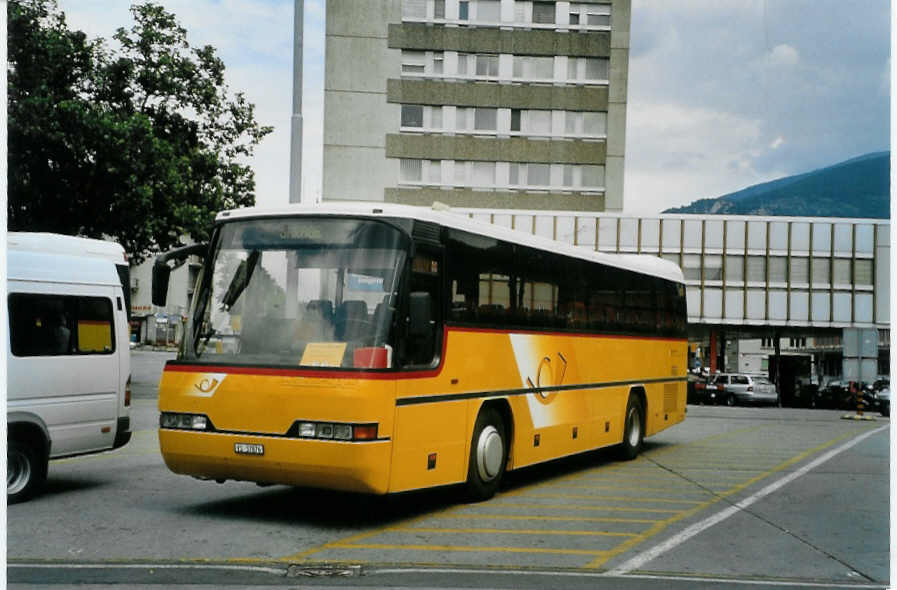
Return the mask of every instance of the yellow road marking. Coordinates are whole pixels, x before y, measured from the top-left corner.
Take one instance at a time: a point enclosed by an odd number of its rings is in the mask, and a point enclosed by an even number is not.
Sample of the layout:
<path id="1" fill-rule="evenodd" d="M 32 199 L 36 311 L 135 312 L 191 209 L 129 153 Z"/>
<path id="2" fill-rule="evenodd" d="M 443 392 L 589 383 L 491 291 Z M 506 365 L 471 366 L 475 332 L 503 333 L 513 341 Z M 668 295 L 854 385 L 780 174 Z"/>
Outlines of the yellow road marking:
<path id="1" fill-rule="evenodd" d="M 646 508 L 636 507 L 606 506 L 602 505 L 582 505 L 526 503 L 506 502 L 508 503 L 497 503 L 492 506 L 496 507 L 507 506 L 526 508 L 542 508 L 583 510 L 606 511 L 640 512 L 657 513 L 677 513 L 681 510 L 669 509 Z"/>
<path id="2" fill-rule="evenodd" d="M 334 543 L 325 545 L 322 549 L 374 549 L 397 550 L 442 551 L 467 552 L 523 553 L 555 554 L 566 555 L 586 555 L 599 556 L 605 554 L 609 551 L 602 550 L 560 549 L 513 547 L 469 546 L 433 545 L 371 544 L 355 544 Z M 290 561 L 295 559 L 299 556 L 289 556 L 276 561 Z"/>
<path id="3" fill-rule="evenodd" d="M 707 490 L 701 488 L 692 483 L 680 479 L 678 481 L 687 483 L 684 485 L 680 485 L 665 487 L 622 486 L 606 485 L 589 485 L 565 484 L 559 487 L 576 489 L 593 490 L 612 490 L 635 491 L 666 492 L 673 491 L 700 494 L 710 494 Z"/>
<path id="4" fill-rule="evenodd" d="M 653 524 L 661 521 L 650 519 L 631 519 L 604 517 L 597 517 L 577 516 L 573 517 L 557 516 L 529 515 L 516 515 L 484 514 L 472 513 L 470 514 L 452 514 L 439 516 L 433 518 L 446 519 L 493 519 L 500 520 L 504 519 L 513 520 L 561 521 L 590 522 L 638 523 L 643 524 Z"/>
<path id="5" fill-rule="evenodd" d="M 682 500 L 659 498 L 645 498 L 626 496 L 605 496 L 597 495 L 575 494 L 543 493 L 531 493 L 527 495 L 531 497 L 550 498 L 562 498 L 581 499 L 604 500 L 642 502 L 673 503 L 684 504 L 701 504 L 703 501 L 689 500 Z"/>
<path id="6" fill-rule="evenodd" d="M 585 568 L 599 568 L 610 559 L 626 551 L 659 533 L 673 523 L 689 517 L 714 504 L 785 468 L 798 462 L 854 434 L 855 433 L 847 433 L 793 457 L 768 471 L 752 478 L 726 492 L 719 495 L 689 510 L 680 513 L 665 521 L 656 524 L 646 531 L 621 544 L 603 556 L 589 563 Z"/>
<path id="7" fill-rule="evenodd" d="M 523 503 L 504 503 L 505 506 L 536 509 L 562 509 L 584 511 L 611 511 L 649 513 L 678 513 L 676 510 L 603 506 L 529 504 Z M 314 554 L 330 548 L 338 548 L 345 544 L 369 538 L 381 533 L 384 528 L 352 536 L 337 542 L 323 544 L 306 550 L 297 554 L 281 558 L 284 561 L 301 561 Z M 640 457 L 625 463 L 596 465 L 595 469 L 599 469 L 602 474 L 623 470 L 639 469 L 639 466 L 644 466 L 657 473 L 662 473 L 661 469 L 644 457 Z M 584 477 L 582 472 L 577 472 L 546 481 L 542 481 L 502 494 L 502 498 L 514 497 L 524 494 L 535 488 Z M 466 507 L 467 506 L 452 506 L 432 514 L 425 514 L 409 519 L 401 524 L 407 525 L 430 518 L 439 517 Z M 693 442 L 706 443 L 753 430 L 752 426 L 715 434 Z M 681 450 L 681 446 L 673 446 L 669 448 L 653 451 L 650 456 L 664 455 L 669 452 Z M 392 546 L 396 549 L 404 549 L 414 546 Z M 371 546 L 367 548 L 387 548 L 390 546 Z M 485 551 L 500 551 L 495 548 L 486 548 Z M 348 545 L 353 547 L 364 548 L 368 546 Z M 431 546 L 422 546 L 427 550 L 431 550 Z M 657 524 L 667 521 L 651 521 Z M 467 550 L 463 548 L 443 550 Z"/>
<path id="8" fill-rule="evenodd" d="M 630 533 L 603 531 L 592 531 L 570 530 L 570 531 L 551 529 L 547 530 L 529 529 L 505 529 L 483 528 L 450 528 L 428 527 L 392 527 L 383 532 L 424 532 L 442 534 L 460 533 L 463 534 L 477 534 L 481 533 L 498 534 L 543 535 L 554 535 L 561 536 L 565 535 L 580 536 L 598 536 L 633 537 L 637 535 L 636 533 Z"/>

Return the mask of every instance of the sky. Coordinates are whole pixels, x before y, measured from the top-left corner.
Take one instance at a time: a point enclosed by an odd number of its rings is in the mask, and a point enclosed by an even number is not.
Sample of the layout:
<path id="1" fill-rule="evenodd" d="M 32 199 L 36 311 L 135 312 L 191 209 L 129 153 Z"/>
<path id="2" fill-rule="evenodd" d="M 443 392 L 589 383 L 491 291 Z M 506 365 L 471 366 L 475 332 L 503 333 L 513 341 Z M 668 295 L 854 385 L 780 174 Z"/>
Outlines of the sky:
<path id="1" fill-rule="evenodd" d="M 716 197 L 758 183 L 830 165 L 866 153 L 889 149 L 890 9 L 888 0 L 837 1 L 815 0 L 632 0 L 624 195 L 624 213 L 652 214 L 702 198 Z M 193 46 L 212 44 L 226 65 L 226 78 L 231 90 L 243 92 L 256 106 L 257 121 L 276 128 L 258 147 L 253 161 L 256 177 L 258 206 L 276 206 L 288 203 L 292 66 L 293 0 L 155 0 L 177 16 Z M 322 164 L 325 0 L 305 0 L 303 107 L 303 201 L 312 202 L 321 195 Z M 59 0 L 70 27 L 85 31 L 89 36 L 110 38 L 118 26 L 131 27 L 130 0 Z"/>

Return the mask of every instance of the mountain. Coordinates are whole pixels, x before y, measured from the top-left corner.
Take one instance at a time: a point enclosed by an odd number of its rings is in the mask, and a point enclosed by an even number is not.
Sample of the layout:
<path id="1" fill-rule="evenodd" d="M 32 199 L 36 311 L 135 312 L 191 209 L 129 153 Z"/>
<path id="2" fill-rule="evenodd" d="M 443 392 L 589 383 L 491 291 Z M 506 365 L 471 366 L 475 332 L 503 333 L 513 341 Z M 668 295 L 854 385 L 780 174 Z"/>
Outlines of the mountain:
<path id="1" fill-rule="evenodd" d="M 825 168 L 756 185 L 716 198 L 702 199 L 682 207 L 668 209 L 663 213 L 691 213 L 745 215 L 874 218 L 889 218 L 889 200 L 890 152 L 886 151 L 863 155 Z"/>

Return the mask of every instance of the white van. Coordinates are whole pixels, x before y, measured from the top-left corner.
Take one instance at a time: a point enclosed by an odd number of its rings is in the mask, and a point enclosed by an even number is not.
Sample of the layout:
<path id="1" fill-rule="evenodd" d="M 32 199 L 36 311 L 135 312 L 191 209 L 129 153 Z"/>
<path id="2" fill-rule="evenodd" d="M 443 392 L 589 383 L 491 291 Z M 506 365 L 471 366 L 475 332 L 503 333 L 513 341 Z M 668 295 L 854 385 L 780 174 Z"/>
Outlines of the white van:
<path id="1" fill-rule="evenodd" d="M 53 234 L 9 232 L 7 239 L 7 302 L 9 319 L 7 361 L 7 419 L 8 423 L 7 472 L 7 499 L 9 503 L 24 501 L 40 489 L 47 475 L 49 459 L 98 452 L 123 446 L 130 440 L 130 361 L 126 291 L 129 287 L 126 255 L 120 244 Z"/>

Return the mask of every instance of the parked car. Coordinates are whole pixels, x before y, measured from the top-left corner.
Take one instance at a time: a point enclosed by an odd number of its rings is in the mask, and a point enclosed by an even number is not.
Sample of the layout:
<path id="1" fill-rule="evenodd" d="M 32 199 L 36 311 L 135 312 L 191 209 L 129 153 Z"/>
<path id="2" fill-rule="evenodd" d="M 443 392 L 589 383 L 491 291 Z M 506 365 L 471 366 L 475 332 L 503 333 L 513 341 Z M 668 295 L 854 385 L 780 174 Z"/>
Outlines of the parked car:
<path id="1" fill-rule="evenodd" d="M 890 391 L 889 387 L 886 387 L 877 393 L 879 404 L 879 412 L 882 414 L 880 415 L 889 417 L 890 411 Z"/>
<path id="2" fill-rule="evenodd" d="M 779 400 L 778 393 L 774 384 L 769 381 L 765 376 L 734 373 L 730 374 L 721 374 L 716 377 L 714 384 L 722 387 L 721 401 L 727 405 L 733 406 L 739 403 L 744 404 L 777 404 Z"/>
<path id="3" fill-rule="evenodd" d="M 722 398 L 723 387 L 714 383 L 715 375 L 709 377 L 690 374 L 688 386 L 688 403 L 697 404 L 717 404 Z"/>

